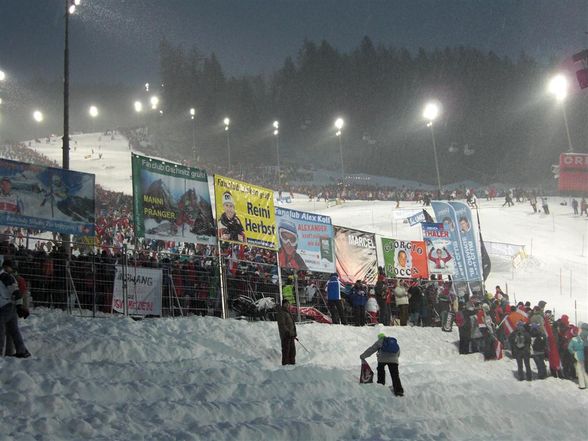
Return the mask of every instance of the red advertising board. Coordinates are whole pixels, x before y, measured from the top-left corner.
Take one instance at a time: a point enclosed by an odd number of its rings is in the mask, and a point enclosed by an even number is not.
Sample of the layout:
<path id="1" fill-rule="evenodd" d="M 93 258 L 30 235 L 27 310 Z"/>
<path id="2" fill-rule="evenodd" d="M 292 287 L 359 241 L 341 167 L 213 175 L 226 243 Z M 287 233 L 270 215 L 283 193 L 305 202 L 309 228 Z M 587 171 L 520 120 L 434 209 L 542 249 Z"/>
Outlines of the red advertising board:
<path id="1" fill-rule="evenodd" d="M 570 193 L 588 194 L 588 154 L 574 153 L 563 153 L 560 155 L 559 176 L 559 191 Z"/>

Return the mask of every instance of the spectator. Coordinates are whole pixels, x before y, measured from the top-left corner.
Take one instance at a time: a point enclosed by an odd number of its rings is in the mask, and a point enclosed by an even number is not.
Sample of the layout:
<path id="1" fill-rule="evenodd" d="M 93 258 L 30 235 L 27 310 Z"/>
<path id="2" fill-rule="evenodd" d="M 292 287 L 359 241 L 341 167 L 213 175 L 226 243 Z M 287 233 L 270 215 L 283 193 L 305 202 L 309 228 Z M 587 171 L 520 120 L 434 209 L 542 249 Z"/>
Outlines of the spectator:
<path id="1" fill-rule="evenodd" d="M 378 362 L 377 371 L 377 382 L 380 384 L 385 385 L 385 368 L 387 365 L 392 379 L 394 394 L 397 396 L 403 396 L 404 392 L 399 375 L 399 369 L 398 371 L 400 350 L 395 339 L 396 344 L 395 351 L 387 348 L 387 344 L 391 338 L 382 333 L 380 333 L 376 342 L 360 355 L 360 359 L 363 361 L 377 351 L 377 358 Z"/>
<path id="2" fill-rule="evenodd" d="M 340 323 L 346 325 L 347 323 L 346 318 L 344 314 L 343 307 L 341 301 L 341 284 L 338 277 L 337 273 L 332 273 L 329 280 L 326 285 L 327 297 L 327 302 L 329 311 L 331 315 L 333 325 L 334 324 L 339 324 Z"/>
<path id="3" fill-rule="evenodd" d="M 519 381 L 523 381 L 525 377 L 523 374 L 523 362 L 526 370 L 526 381 L 532 381 L 532 372 L 530 366 L 530 353 L 531 337 L 528 331 L 527 331 L 523 322 L 518 322 L 516 330 L 510 334 L 509 339 L 510 346 L 517 363 Z"/>
<path id="4" fill-rule="evenodd" d="M 13 341 L 16 351 L 13 355 L 18 358 L 25 358 L 30 357 L 30 353 L 25 346 L 18 326 L 18 317 L 27 318 L 29 314 L 28 310 L 23 307 L 21 295 L 19 291 L 17 282 L 13 275 L 13 263 L 9 260 L 4 260 L 0 274 L 0 356 L 4 354 L 5 339 L 7 335 Z"/>
<path id="5" fill-rule="evenodd" d="M 284 299 L 277 312 L 277 317 L 276 317 L 278 326 L 282 352 L 282 365 L 294 365 L 295 363 L 296 350 L 295 345 L 295 340 L 297 336 L 295 322 L 289 310 L 290 304 L 287 299 Z"/>

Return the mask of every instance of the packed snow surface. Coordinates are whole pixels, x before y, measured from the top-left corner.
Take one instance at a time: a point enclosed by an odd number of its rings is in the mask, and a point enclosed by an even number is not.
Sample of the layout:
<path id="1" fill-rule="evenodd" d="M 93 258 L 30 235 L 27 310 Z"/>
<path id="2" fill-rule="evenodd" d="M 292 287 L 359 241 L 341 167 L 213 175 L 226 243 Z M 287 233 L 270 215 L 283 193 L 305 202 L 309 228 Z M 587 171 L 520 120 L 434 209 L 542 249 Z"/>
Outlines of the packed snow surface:
<path id="1" fill-rule="evenodd" d="M 580 390 L 574 382 L 550 378 L 541 381 L 519 382 L 515 377 L 516 363 L 508 358 L 484 363 L 480 354 L 458 355 L 456 329 L 448 334 L 437 328 L 397 327 L 359 327 L 313 324 L 298 325 L 298 336 L 308 351 L 298 345 L 297 366 L 282 367 L 277 326 L 275 322 L 251 322 L 204 317 L 135 320 L 111 315 L 95 319 L 70 316 L 63 312 L 36 308 L 30 318 L 20 322 L 25 341 L 34 357 L 28 359 L 0 358 L 0 440 L 456 440 L 586 440 L 588 436 L 588 390 Z M 492 260 L 495 268 L 487 286 L 508 284 L 511 299 L 536 301 L 545 300 L 558 316 L 566 312 L 572 321 L 588 321 L 587 219 L 571 215 L 571 207 L 559 205 L 561 198 L 550 198 L 553 215 L 533 214 L 527 203 L 501 208 L 502 201 L 481 202 L 480 219 L 485 240 L 525 244 L 529 258 L 514 272 L 508 260 Z M 349 202 L 328 209 L 325 204 L 295 198 L 292 208 L 329 214 L 334 223 L 404 239 L 420 239 L 419 229 L 403 223 L 401 219 L 422 207 L 404 201 L 397 210 L 391 202 Z M 383 332 L 397 337 L 401 348 L 400 374 L 406 396 L 396 398 L 388 388 L 375 384 L 359 385 L 360 355 Z M 131 175 L 127 142 L 120 143 L 127 162 L 107 162 L 106 151 L 102 160 L 72 160 L 72 169 L 98 173 L 106 170 L 111 184 Z M 376 356 L 369 359 L 374 370 Z"/>

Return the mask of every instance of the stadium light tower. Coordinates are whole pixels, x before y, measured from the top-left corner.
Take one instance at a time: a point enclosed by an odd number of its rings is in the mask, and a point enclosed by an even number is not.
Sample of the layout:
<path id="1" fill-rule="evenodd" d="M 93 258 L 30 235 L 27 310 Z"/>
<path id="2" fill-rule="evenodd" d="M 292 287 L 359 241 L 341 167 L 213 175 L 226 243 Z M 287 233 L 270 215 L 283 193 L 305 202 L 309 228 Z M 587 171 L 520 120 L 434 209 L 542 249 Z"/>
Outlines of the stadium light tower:
<path id="1" fill-rule="evenodd" d="M 196 146 L 195 129 L 196 121 L 195 116 L 196 118 L 196 109 L 191 107 L 189 111 L 190 115 L 190 119 L 192 120 L 192 138 L 193 144 L 192 148 L 193 154 L 193 162 L 195 165 L 197 161 Z"/>
<path id="2" fill-rule="evenodd" d="M 555 97 L 557 102 L 561 103 L 561 104 L 568 143 L 568 152 L 573 152 L 573 148 L 570 134 L 566 111 L 565 102 L 568 92 L 568 81 L 566 77 L 562 74 L 557 74 L 551 78 L 548 84 L 548 92 Z"/>
<path id="3" fill-rule="evenodd" d="M 441 183 L 438 162 L 437 154 L 436 149 L 436 143 L 434 129 L 434 122 L 438 117 L 441 110 L 439 102 L 431 101 L 425 105 L 423 112 L 423 118 L 428 121 L 427 125 L 431 130 L 434 158 L 436 170 L 438 189 L 438 197 L 441 198 Z"/>
<path id="4" fill-rule="evenodd" d="M 226 141 L 228 156 L 228 168 L 230 171 L 231 165 L 231 160 L 230 139 L 230 119 L 226 116 L 223 121 L 225 128 L 224 128 L 226 135 Z"/>
<path id="5" fill-rule="evenodd" d="M 69 169 L 69 16 L 75 13 L 76 7 L 80 5 L 81 0 L 64 0 L 65 10 L 64 18 L 65 24 L 64 53 L 64 123 L 64 128 L 62 148 L 62 167 L 65 169 Z"/>
<path id="6" fill-rule="evenodd" d="M 340 157 L 341 175 L 341 179 L 343 182 L 344 176 L 344 164 L 343 160 L 342 143 L 342 130 L 344 126 L 344 120 L 341 118 L 337 118 L 335 121 L 334 125 L 337 130 L 336 135 L 338 137 L 339 143 Z"/>
<path id="7" fill-rule="evenodd" d="M 278 181 L 280 186 L 281 186 L 281 182 L 280 161 L 280 156 L 279 135 L 279 121 L 275 120 L 272 125 L 274 129 L 273 132 L 274 137 L 275 135 L 276 145 L 277 163 L 277 167 Z"/>

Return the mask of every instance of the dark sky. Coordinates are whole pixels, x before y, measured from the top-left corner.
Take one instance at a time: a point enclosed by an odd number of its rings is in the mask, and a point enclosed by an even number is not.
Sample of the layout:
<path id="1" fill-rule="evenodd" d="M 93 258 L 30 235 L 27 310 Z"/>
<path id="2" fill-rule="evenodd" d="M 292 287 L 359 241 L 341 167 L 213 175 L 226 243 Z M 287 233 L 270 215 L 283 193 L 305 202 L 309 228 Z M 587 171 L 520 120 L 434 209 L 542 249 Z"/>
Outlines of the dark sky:
<path id="1" fill-rule="evenodd" d="M 465 45 L 515 57 L 523 50 L 537 59 L 545 60 L 552 56 L 562 60 L 587 46 L 588 2 L 584 0 L 406 0 L 135 0 L 83 0 L 71 22 L 71 62 L 72 82 L 141 83 L 158 80 L 158 42 L 164 36 L 174 43 L 182 43 L 188 48 L 195 45 L 205 54 L 216 53 L 226 73 L 232 75 L 270 73 L 280 66 L 288 55 L 295 56 L 305 38 L 317 41 L 325 39 L 343 52 L 355 47 L 366 34 L 376 43 L 412 49 Z M 15 78 L 41 77 L 51 79 L 60 78 L 63 60 L 63 0 L 0 0 L 0 68 Z"/>

